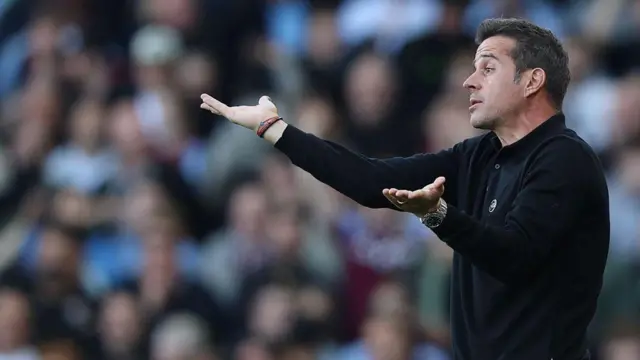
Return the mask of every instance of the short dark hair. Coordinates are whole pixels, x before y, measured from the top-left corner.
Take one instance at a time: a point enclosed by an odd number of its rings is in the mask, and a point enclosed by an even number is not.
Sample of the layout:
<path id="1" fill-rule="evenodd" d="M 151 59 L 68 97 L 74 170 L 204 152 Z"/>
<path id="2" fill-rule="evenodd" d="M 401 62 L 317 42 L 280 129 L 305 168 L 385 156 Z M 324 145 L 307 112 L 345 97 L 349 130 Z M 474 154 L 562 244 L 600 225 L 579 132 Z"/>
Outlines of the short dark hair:
<path id="1" fill-rule="evenodd" d="M 522 71 L 535 68 L 542 68 L 546 74 L 546 82 L 545 87 L 553 103 L 558 109 L 562 109 L 562 105 L 570 80 L 570 73 L 568 65 L 568 55 L 558 38 L 549 30 L 541 27 L 527 20 L 516 18 L 497 18 L 484 20 L 478 27 L 475 40 L 478 46 L 486 39 L 496 36 L 504 36 L 515 40 L 516 44 L 511 53 L 512 58 L 516 67 L 516 76 L 515 81 L 519 80 Z"/>

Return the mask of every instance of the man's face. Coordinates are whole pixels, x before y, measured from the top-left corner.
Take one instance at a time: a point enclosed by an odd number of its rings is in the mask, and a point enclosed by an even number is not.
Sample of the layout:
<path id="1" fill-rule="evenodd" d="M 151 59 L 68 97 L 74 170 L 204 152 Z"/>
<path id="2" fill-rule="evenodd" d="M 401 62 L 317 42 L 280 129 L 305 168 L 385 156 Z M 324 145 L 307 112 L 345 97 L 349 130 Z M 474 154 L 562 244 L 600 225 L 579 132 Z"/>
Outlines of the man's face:
<path id="1" fill-rule="evenodd" d="M 137 309 L 137 300 L 132 295 L 124 293 L 119 293 L 106 298 L 102 309 L 100 322 L 101 338 L 105 345 L 111 350 L 130 350 L 139 338 L 140 324 Z"/>
<path id="2" fill-rule="evenodd" d="M 56 280 L 73 276 L 76 270 L 78 259 L 77 249 L 73 239 L 69 239 L 66 235 L 54 229 L 48 229 L 43 233 L 38 252 L 38 262 L 37 266 L 40 273 L 48 280 Z"/>
<path id="3" fill-rule="evenodd" d="M 492 130 L 501 125 L 506 117 L 516 112 L 524 102 L 524 85 L 519 81 L 515 81 L 516 67 L 510 54 L 515 44 L 515 40 L 501 36 L 494 36 L 483 41 L 477 49 L 474 61 L 475 70 L 462 85 L 470 91 L 470 121 L 472 126 L 479 129 Z"/>

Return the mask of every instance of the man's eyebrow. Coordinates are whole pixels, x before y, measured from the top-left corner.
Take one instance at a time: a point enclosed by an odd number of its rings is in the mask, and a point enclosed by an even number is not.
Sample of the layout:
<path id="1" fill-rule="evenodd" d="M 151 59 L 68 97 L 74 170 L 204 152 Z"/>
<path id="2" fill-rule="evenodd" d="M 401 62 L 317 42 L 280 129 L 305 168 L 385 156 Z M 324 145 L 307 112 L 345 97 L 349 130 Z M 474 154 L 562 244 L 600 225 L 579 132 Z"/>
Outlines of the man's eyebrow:
<path id="1" fill-rule="evenodd" d="M 494 59 L 499 62 L 501 61 L 495 56 L 496 55 L 489 53 L 485 53 L 487 54 L 481 54 L 476 58 L 474 60 L 472 65 L 475 66 L 478 61 L 482 58 L 490 58 Z"/>

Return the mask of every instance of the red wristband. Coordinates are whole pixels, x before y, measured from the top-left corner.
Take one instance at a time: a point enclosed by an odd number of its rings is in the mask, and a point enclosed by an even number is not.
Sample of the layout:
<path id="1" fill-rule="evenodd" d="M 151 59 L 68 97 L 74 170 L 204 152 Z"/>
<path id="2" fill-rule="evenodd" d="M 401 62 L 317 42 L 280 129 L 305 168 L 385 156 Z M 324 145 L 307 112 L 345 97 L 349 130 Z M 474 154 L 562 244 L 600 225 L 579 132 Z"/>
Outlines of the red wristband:
<path id="1" fill-rule="evenodd" d="M 257 135 L 262 138 L 263 137 L 265 132 L 274 124 L 279 121 L 284 119 L 281 117 L 273 117 L 268 119 L 261 122 L 257 130 Z"/>

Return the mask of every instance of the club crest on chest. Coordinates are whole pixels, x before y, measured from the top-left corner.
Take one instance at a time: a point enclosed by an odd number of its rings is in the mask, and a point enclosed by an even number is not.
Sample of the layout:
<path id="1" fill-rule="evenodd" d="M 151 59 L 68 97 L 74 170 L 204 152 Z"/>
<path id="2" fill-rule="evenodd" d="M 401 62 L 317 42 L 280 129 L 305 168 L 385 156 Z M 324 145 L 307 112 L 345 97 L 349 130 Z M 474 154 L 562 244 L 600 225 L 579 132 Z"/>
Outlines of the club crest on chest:
<path id="1" fill-rule="evenodd" d="M 497 204 L 497 200 L 495 199 L 493 199 L 490 204 L 488 209 L 490 213 L 494 211 L 496 208 Z"/>

